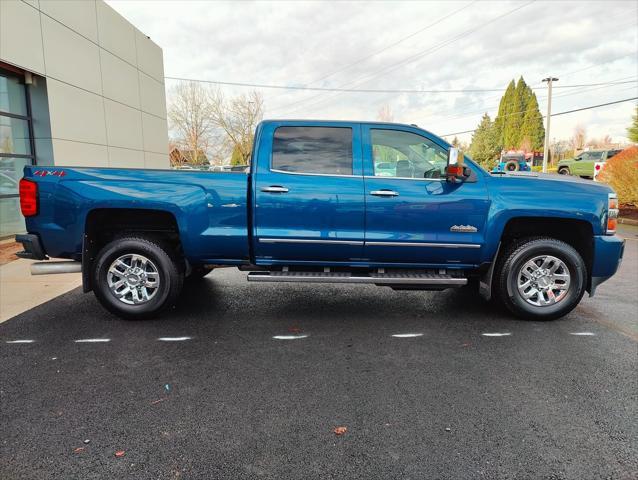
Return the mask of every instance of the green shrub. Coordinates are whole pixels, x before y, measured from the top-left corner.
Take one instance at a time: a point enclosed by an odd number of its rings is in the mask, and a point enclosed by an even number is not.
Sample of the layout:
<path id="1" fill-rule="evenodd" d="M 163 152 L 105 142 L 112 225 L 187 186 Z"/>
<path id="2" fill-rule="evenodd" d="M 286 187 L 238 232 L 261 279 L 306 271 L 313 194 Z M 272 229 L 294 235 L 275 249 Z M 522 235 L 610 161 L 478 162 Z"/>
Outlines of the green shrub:
<path id="1" fill-rule="evenodd" d="M 556 173 L 557 171 L 557 167 L 553 166 L 548 166 L 547 169 L 547 173 Z M 532 171 L 537 172 L 542 172 L 542 166 L 540 165 L 538 166 L 532 166 Z"/>

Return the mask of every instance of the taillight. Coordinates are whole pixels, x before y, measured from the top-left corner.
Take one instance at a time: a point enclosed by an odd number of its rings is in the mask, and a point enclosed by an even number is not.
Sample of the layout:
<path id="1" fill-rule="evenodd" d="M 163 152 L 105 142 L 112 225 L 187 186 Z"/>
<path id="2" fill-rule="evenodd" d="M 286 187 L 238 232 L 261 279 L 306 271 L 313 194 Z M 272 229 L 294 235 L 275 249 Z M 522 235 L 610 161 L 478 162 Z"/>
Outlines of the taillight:
<path id="1" fill-rule="evenodd" d="M 38 213 L 38 190 L 37 183 L 31 180 L 25 179 L 21 179 L 19 183 L 20 204 L 22 215 L 26 217 L 33 216 Z"/>
<path id="2" fill-rule="evenodd" d="M 613 235 L 616 231 L 617 223 L 617 219 L 619 212 L 617 195 L 614 193 L 608 193 L 608 206 L 607 223 L 606 234 Z"/>

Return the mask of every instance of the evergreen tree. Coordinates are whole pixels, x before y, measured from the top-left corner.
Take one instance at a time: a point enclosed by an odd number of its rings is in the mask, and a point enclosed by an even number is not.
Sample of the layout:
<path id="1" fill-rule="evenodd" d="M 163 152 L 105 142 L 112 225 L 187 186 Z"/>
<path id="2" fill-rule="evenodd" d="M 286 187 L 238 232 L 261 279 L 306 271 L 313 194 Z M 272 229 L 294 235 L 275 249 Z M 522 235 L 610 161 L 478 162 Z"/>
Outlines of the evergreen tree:
<path id="1" fill-rule="evenodd" d="M 235 145 L 233 149 L 230 162 L 231 166 L 244 165 L 246 164 L 242 155 L 241 150 L 238 145 Z"/>
<path id="2" fill-rule="evenodd" d="M 528 89 L 529 94 L 522 122 L 521 129 L 519 148 L 526 148 L 532 151 L 539 151 L 543 149 L 545 132 L 543 123 L 543 119 L 539 109 L 538 102 L 535 93 Z"/>
<path id="3" fill-rule="evenodd" d="M 628 137 L 631 142 L 638 143 L 638 105 L 637 105 L 635 110 L 635 114 L 632 116 L 633 120 L 632 124 L 628 129 Z"/>
<path id="4" fill-rule="evenodd" d="M 515 91 L 515 84 L 513 79 L 508 86 L 503 96 L 500 101 L 499 106 L 498 113 L 494 122 L 497 137 L 502 148 L 506 146 L 504 142 L 506 127 L 506 123 L 508 120 L 512 111 L 512 102 L 514 101 Z"/>
<path id="5" fill-rule="evenodd" d="M 498 136 L 498 130 L 494 121 L 493 123 L 486 112 L 482 118 L 480 123 L 474 133 L 472 137 L 469 153 L 473 160 L 474 160 L 488 169 L 492 169 L 500 155 L 501 148 Z"/>
<path id="6" fill-rule="evenodd" d="M 511 109 L 505 123 L 507 126 L 504 136 L 504 147 L 515 149 L 520 147 L 521 139 L 521 130 L 523 123 L 523 119 L 527 109 L 527 105 L 531 91 L 521 76 L 518 81 L 515 88 L 513 97 L 510 101 Z"/>
<path id="7" fill-rule="evenodd" d="M 521 76 L 516 84 L 513 79 L 508 86 L 500 102 L 498 114 L 495 120 L 497 132 L 497 137 L 502 148 L 507 149 L 539 149 L 543 146 L 544 134 L 544 128 L 536 96 Z"/>

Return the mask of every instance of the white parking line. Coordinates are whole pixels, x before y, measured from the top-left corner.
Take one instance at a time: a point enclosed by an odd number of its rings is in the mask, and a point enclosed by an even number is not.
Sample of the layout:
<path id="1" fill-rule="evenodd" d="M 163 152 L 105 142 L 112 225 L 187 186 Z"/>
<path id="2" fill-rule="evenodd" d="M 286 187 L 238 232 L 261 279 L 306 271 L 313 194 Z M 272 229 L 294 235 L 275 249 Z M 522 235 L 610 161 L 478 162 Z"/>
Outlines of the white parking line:
<path id="1" fill-rule="evenodd" d="M 191 340 L 193 338 L 189 336 L 184 336 L 182 337 L 162 337 L 158 338 L 158 341 L 169 342 L 175 342 Z"/>
<path id="2" fill-rule="evenodd" d="M 110 339 L 106 338 L 91 338 L 87 339 L 82 339 L 74 340 L 75 343 L 105 343 L 110 342 Z"/>
<path id="3" fill-rule="evenodd" d="M 404 334 L 393 334 L 392 337 L 397 338 L 410 338 L 419 337 L 423 336 L 423 333 L 408 333 Z"/>
<path id="4" fill-rule="evenodd" d="M 34 340 L 30 339 L 20 339 L 22 340 L 17 340 L 7 341 L 4 343 L 11 344 L 29 344 L 34 343 Z"/>
<path id="5" fill-rule="evenodd" d="M 273 339 L 282 340 L 293 340 L 306 338 L 309 336 L 307 335 L 277 335 L 272 337 Z"/>
<path id="6" fill-rule="evenodd" d="M 595 336 L 595 333 L 591 332 L 570 332 L 570 335 L 579 336 Z"/>
<path id="7" fill-rule="evenodd" d="M 502 333 L 484 333 L 480 334 L 483 336 L 490 337 L 498 337 L 509 336 L 513 335 L 509 332 L 504 332 Z"/>

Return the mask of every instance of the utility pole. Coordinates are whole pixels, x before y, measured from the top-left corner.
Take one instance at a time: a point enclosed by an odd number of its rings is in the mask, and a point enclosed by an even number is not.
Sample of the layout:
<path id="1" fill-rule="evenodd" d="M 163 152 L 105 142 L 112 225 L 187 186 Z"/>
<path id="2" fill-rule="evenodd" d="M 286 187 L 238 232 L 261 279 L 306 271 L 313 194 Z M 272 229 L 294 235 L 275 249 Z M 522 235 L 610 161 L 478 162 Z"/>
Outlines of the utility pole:
<path id="1" fill-rule="evenodd" d="M 547 165 L 549 153 L 550 124 L 551 118 L 551 110 L 552 88 L 552 83 L 560 79 L 553 77 L 549 77 L 545 78 L 541 82 L 548 82 L 548 98 L 546 120 L 546 124 L 544 146 L 544 152 L 542 169 L 543 173 L 547 173 Z"/>

